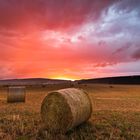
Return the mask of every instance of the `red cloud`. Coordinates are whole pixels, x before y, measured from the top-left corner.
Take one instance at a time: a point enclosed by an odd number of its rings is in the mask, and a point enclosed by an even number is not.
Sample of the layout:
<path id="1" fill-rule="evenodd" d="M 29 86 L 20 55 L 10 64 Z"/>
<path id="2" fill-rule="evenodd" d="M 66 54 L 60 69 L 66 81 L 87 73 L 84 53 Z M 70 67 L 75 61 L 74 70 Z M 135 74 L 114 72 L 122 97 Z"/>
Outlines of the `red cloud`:
<path id="1" fill-rule="evenodd" d="M 76 78 L 87 78 L 108 75 L 113 75 L 112 71 L 117 72 L 117 66 L 123 63 L 131 62 L 135 60 L 139 60 L 139 51 L 135 52 L 132 57 L 132 52 L 134 52 L 134 43 L 140 41 L 132 38 L 132 43 L 126 43 L 131 39 L 127 33 L 125 37 L 125 31 L 129 29 L 125 24 L 118 23 L 122 26 L 121 35 L 117 27 L 118 22 L 107 21 L 105 20 L 108 15 L 108 10 L 115 1 L 109 0 L 102 2 L 98 0 L 4 0 L 0 2 L 0 57 L 1 55 L 0 64 L 0 68 L 1 78 L 6 78 L 37 77 L 50 77 L 66 75 Z M 85 27 L 86 25 L 86 29 L 82 29 Z M 138 29 L 138 26 L 134 27 Z"/>
<path id="2" fill-rule="evenodd" d="M 111 0 L 107 0 L 103 2 L 102 2 L 98 0 L 61 0 L 24 0 L 3 0 L 5 1 L 0 1 L 0 26 L 4 28 L 16 28 L 22 30 L 33 28 L 58 29 L 66 28 L 81 24 L 85 21 L 98 18 L 100 17 L 100 15 L 104 9 L 108 9 L 106 8 L 114 2 Z"/>

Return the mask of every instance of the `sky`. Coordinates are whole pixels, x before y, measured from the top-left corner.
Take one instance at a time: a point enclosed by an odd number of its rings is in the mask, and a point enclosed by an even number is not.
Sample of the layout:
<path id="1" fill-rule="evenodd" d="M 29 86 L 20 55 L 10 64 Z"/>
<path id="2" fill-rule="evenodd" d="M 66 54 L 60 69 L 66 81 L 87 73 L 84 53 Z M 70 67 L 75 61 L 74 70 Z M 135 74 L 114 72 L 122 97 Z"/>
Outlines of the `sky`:
<path id="1" fill-rule="evenodd" d="M 23 78 L 35 78 L 39 77 L 46 78 L 75 79 L 81 79 L 116 76 L 135 75 L 140 75 L 140 0 L 0 0 L 0 79 Z"/>

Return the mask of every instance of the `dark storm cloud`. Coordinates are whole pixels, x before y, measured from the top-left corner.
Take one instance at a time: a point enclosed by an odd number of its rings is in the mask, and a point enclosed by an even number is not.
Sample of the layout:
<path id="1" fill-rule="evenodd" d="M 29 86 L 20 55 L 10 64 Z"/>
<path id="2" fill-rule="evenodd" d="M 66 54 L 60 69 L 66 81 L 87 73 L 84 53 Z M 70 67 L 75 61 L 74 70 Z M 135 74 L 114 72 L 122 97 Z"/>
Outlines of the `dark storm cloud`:
<path id="1" fill-rule="evenodd" d="M 125 12 L 130 12 L 135 9 L 136 11 L 140 12 L 140 1 L 138 0 L 121 0 L 117 3 L 116 7 L 117 5 L 118 10 L 123 10 Z"/>

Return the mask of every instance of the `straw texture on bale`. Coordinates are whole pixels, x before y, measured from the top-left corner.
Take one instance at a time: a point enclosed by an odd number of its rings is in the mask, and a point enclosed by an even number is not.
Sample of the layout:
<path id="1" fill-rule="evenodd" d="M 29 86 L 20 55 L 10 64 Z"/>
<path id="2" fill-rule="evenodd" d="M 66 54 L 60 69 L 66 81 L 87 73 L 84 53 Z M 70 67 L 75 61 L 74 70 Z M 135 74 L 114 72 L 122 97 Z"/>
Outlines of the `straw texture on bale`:
<path id="1" fill-rule="evenodd" d="M 21 86 L 23 87 L 19 86 L 21 87 L 17 86 L 19 87 L 10 87 L 8 88 L 7 101 L 8 103 L 19 102 L 25 102 L 25 98 L 26 92 L 25 91 L 25 87 Z"/>
<path id="2" fill-rule="evenodd" d="M 82 90 L 74 88 L 67 88 L 69 89 L 64 89 L 49 93 L 45 98 L 42 103 L 41 110 L 41 116 L 44 123 L 44 125 L 46 129 L 47 130 L 54 133 L 65 133 L 69 130 L 75 127 L 89 119 L 91 115 L 92 111 L 92 107 L 91 102 L 87 94 Z"/>

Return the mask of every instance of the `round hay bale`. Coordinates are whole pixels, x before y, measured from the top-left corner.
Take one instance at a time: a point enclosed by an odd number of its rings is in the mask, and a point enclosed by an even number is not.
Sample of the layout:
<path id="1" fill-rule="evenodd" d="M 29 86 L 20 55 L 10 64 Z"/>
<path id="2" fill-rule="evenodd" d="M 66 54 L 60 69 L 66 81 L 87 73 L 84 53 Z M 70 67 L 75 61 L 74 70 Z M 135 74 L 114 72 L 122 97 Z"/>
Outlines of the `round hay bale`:
<path id="1" fill-rule="evenodd" d="M 44 123 L 44 127 L 49 131 L 55 133 L 65 133 L 69 130 L 75 127 L 89 119 L 91 115 L 92 111 L 92 107 L 91 102 L 87 94 L 82 90 L 74 88 L 66 88 L 68 89 L 64 89 L 52 92 L 48 94 L 45 98 L 42 103 L 41 110 L 41 116 Z"/>
<path id="2" fill-rule="evenodd" d="M 25 91 L 25 87 L 21 86 L 18 86 L 14 87 L 10 87 L 8 88 L 7 101 L 8 103 L 21 102 L 25 102 L 25 98 L 26 92 Z"/>

